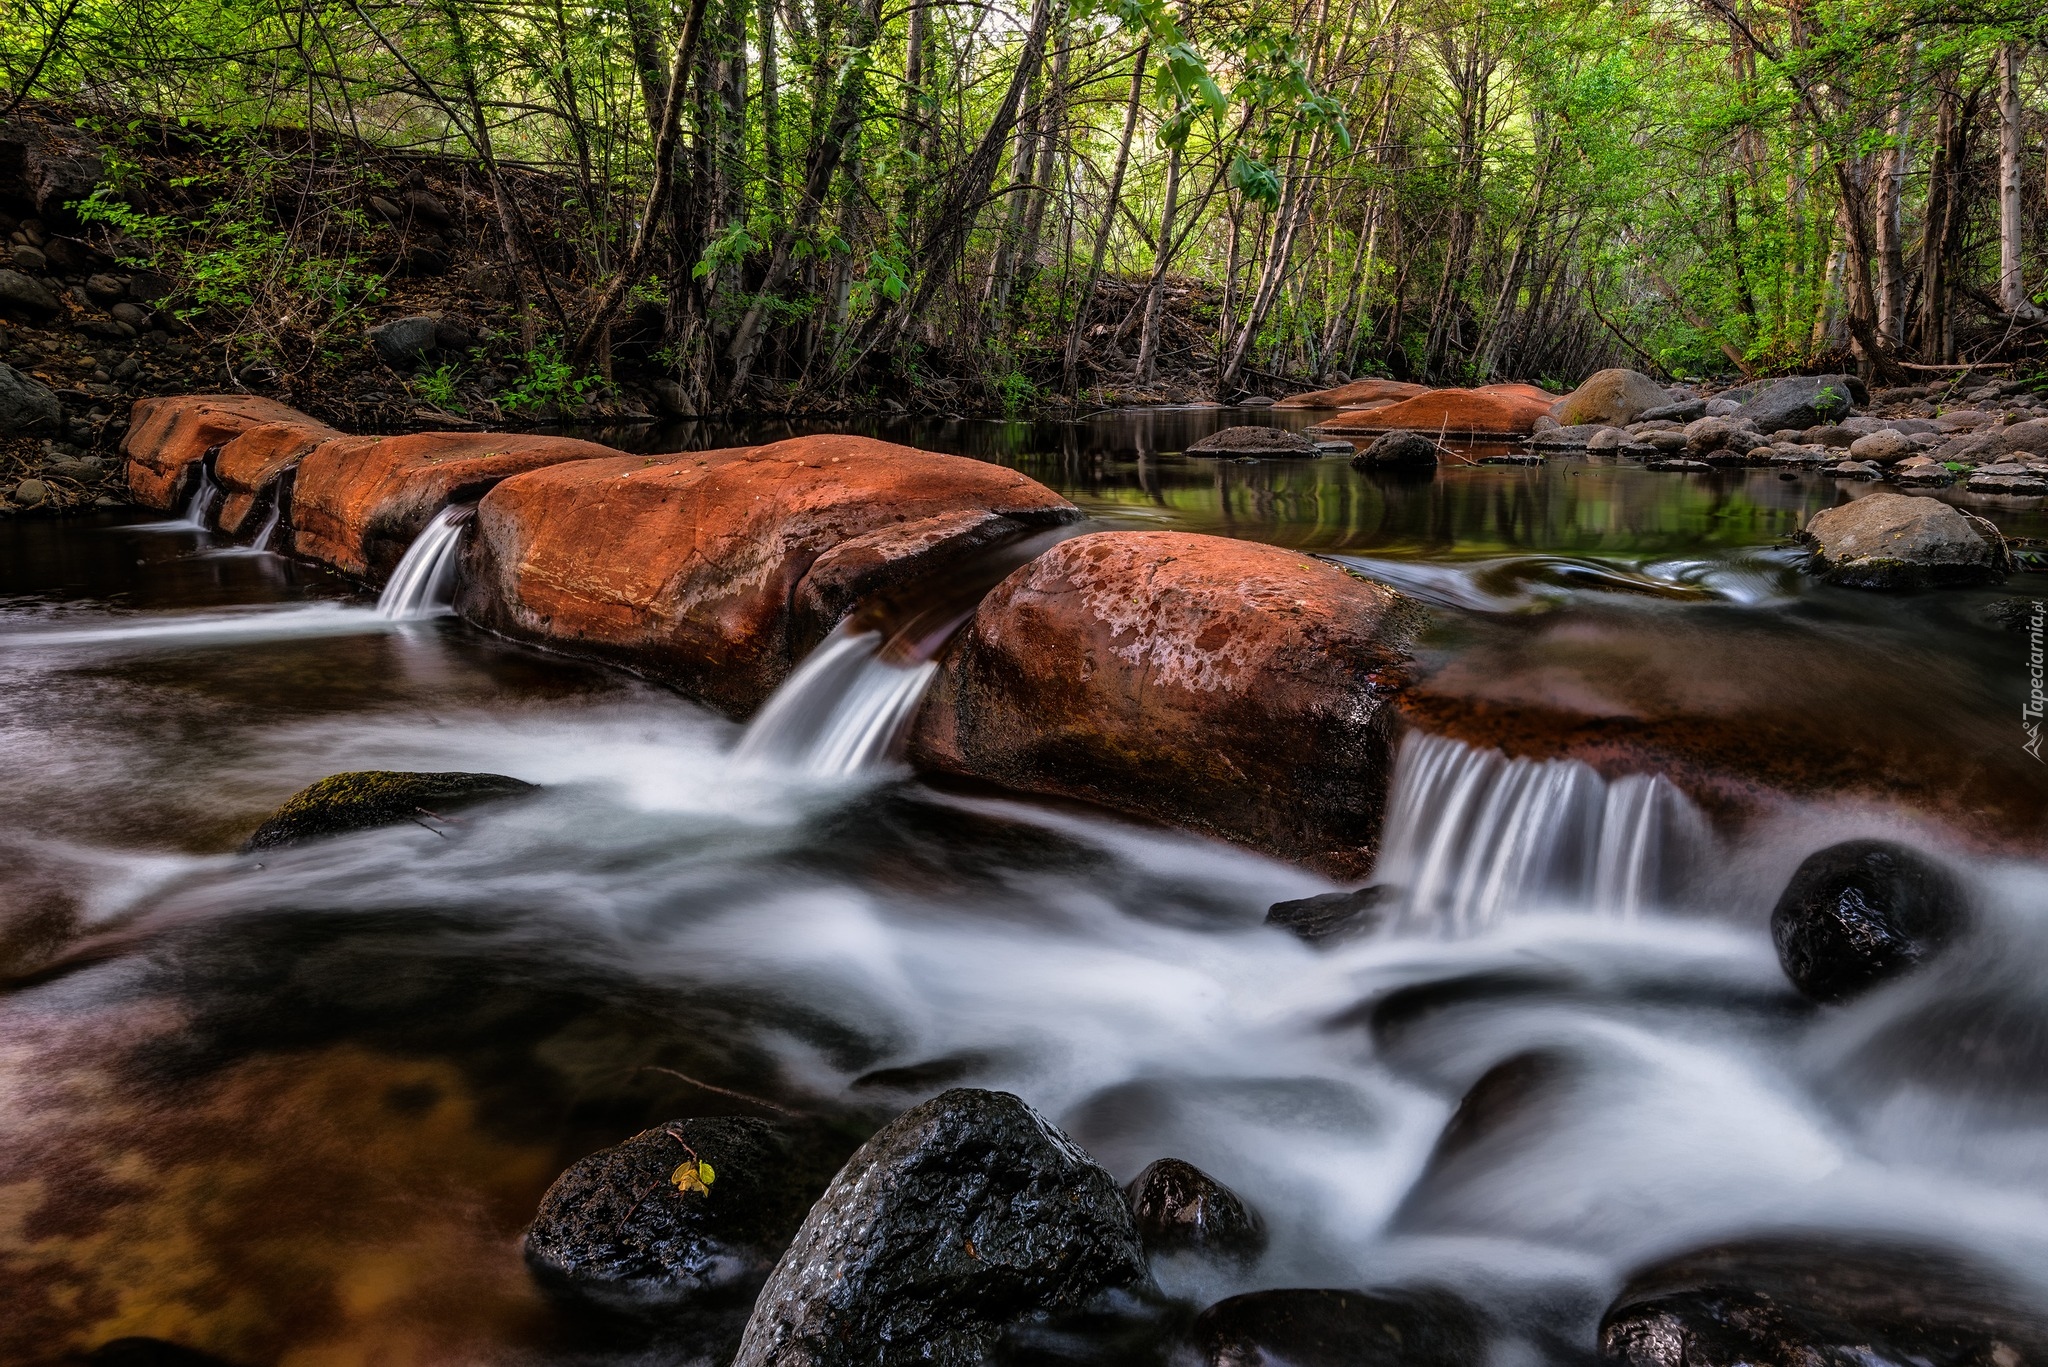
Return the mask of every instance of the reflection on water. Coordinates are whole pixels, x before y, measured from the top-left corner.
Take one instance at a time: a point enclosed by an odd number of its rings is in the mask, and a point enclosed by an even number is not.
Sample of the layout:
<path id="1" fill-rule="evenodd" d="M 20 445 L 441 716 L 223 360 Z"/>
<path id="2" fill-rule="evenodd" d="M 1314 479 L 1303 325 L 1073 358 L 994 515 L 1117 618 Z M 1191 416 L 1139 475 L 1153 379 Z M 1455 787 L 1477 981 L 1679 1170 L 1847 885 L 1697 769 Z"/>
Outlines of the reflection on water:
<path id="1" fill-rule="evenodd" d="M 937 792 L 889 768 L 828 775 L 735 758 L 736 726 L 639 681 L 496 641 L 447 618 L 390 624 L 344 582 L 275 556 L 205 557 L 206 537 L 97 524 L 0 524 L 0 1361 L 40 1367 L 122 1334 L 156 1334 L 249 1366 L 482 1362 L 565 1367 L 668 1359 L 549 1305 L 521 1266 L 517 1240 L 543 1189 L 566 1163 L 661 1119 L 733 1109 L 686 1077 L 869 1128 L 949 1080 L 1013 1090 L 1050 1113 L 1124 1180 L 1165 1154 L 1192 1160 L 1247 1195 L 1274 1231 L 1266 1260 L 1243 1272 L 1163 1267 L 1164 1289 L 1197 1302 L 1255 1287 L 1437 1281 L 1474 1297 L 1502 1329 L 1496 1361 L 1585 1360 L 1599 1313 L 1624 1270 L 1668 1248 L 1767 1226 L 1892 1230 L 1953 1240 L 2038 1287 L 2048 1284 L 2048 871 L 1969 849 L 2041 845 L 2042 805 L 2017 741 L 2023 636 L 1994 625 L 1991 591 L 1887 597 L 1816 587 L 1773 542 L 1828 485 L 1731 475 L 1724 486 L 1590 466 L 1448 470 L 1428 485 L 1358 476 L 1340 461 L 1202 465 L 1102 441 L 1083 459 L 1052 445 L 1010 452 L 1116 524 L 1222 527 L 1331 551 L 1437 605 L 1415 701 L 1472 719 L 1569 716 L 1607 738 L 1637 727 L 1681 760 L 1705 747 L 1807 767 L 1810 797 L 1708 834 L 1662 780 L 1434 749 L 1445 784 L 1470 790 L 1452 840 L 1403 826 L 1411 904 L 1397 928 L 1318 952 L 1261 922 L 1269 902 L 1329 890 L 1303 872 L 1211 843 L 1018 800 Z M 1785 986 L 1764 922 L 1791 868 L 1818 846 L 1863 833 L 1903 838 L 1959 865 L 1983 908 L 1977 930 L 1921 980 L 1820 1013 Z M 315 777 L 365 767 L 497 771 L 545 785 L 535 799 L 253 857 L 233 852 L 268 809 Z M 1532 1048 L 1553 1061 L 1540 1096 L 1456 1162 L 1430 1161 L 1441 1128 L 1474 1080 Z M 1573 831 L 1578 863 L 1551 861 L 1527 837 L 1473 837 L 1492 810 Z M 1222 421 L 1196 412 L 1147 420 L 1155 451 Z"/>

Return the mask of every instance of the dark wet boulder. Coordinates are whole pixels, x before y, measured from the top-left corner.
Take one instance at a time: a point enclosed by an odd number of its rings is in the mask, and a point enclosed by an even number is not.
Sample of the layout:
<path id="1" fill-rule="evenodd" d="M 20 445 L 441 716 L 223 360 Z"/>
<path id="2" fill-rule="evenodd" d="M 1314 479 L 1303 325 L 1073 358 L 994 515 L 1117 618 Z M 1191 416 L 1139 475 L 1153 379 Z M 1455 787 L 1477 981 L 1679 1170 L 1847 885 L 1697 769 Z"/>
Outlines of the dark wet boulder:
<path id="1" fill-rule="evenodd" d="M 1800 536 L 1815 549 L 1815 569 L 1830 582 L 1856 588 L 1897 589 L 1981 584 L 2001 579 L 2015 568 L 2012 554 L 1999 530 L 1985 519 L 1928 496 L 1876 493 L 1815 513 Z"/>
<path id="2" fill-rule="evenodd" d="M 30 436 L 56 431 L 63 420 L 62 406 L 54 392 L 33 379 L 4 364 L 0 364 L 0 437 Z"/>
<path id="3" fill-rule="evenodd" d="M 1397 890 L 1387 885 L 1373 885 L 1348 891 L 1327 893 L 1276 903 L 1269 908 L 1264 923 L 1287 930 L 1310 944 L 1320 944 L 1371 934 L 1386 924 L 1398 901 Z"/>
<path id="4" fill-rule="evenodd" d="M 1558 1049 L 1532 1049 L 1514 1055 L 1492 1066 L 1471 1085 L 1441 1132 L 1424 1167 L 1394 1216 L 1393 1228 L 1403 1231 L 1469 1230 L 1483 1223 L 1481 1213 L 1473 1208 L 1475 1183 L 1482 1183 L 1491 1173 L 1513 1169 L 1530 1134 L 1567 1112 L 1587 1071 L 1583 1061 Z"/>
<path id="5" fill-rule="evenodd" d="M 1320 454 L 1316 441 L 1302 434 L 1278 427 L 1247 425 L 1225 428 L 1188 446 L 1185 454 L 1199 456 L 1315 456 Z"/>
<path id="6" fill-rule="evenodd" d="M 1863 1367 L 1869 1363 L 1921 1364 L 1925 1367 L 2016 1367 L 2048 1360 L 2048 1324 L 2037 1304 L 2000 1274 L 1946 1249 L 1844 1237 L 1791 1235 L 1750 1239 L 1690 1251 L 1634 1272 L 1602 1320 L 1599 1341 L 1602 1358 L 1631 1367 Z"/>
<path id="7" fill-rule="evenodd" d="M 1383 465 L 1418 467 L 1434 467 L 1439 461 L 1439 443 L 1424 434 L 1409 430 L 1393 430 L 1379 436 L 1353 458 L 1353 464 L 1360 467 Z"/>
<path id="8" fill-rule="evenodd" d="M 1256 1261 L 1266 1247 L 1267 1233 L 1263 1219 L 1232 1190 L 1184 1160 L 1168 1158 L 1150 1163 L 1125 1190 L 1146 1252 L 1154 1257 L 1178 1254 L 1191 1254 L 1248 1265 Z"/>
<path id="9" fill-rule="evenodd" d="M 1774 382 L 1743 403 L 1734 416 L 1748 419 L 1758 432 L 1809 428 L 1846 417 L 1867 392 L 1858 380 L 1844 375 L 1794 376 Z"/>
<path id="10" fill-rule="evenodd" d="M 1476 1367 L 1486 1359 L 1484 1324 L 1471 1306 L 1450 1292 L 1432 1289 L 1363 1291 L 1311 1289 L 1265 1290 L 1232 1297 L 1209 1307 L 1196 1318 L 1189 1335 L 1194 1360 L 1208 1367 Z"/>
<path id="11" fill-rule="evenodd" d="M 63 313 L 63 304 L 36 278 L 13 269 L 0 269 L 0 313 L 33 321 L 47 320 Z"/>
<path id="12" fill-rule="evenodd" d="M 1846 999 L 1909 970 L 1943 948 L 1965 924 L 1969 913 L 1963 888 L 1949 871 L 1917 851 L 1885 841 L 1861 840 L 1834 845 L 1807 857 L 1793 874 L 1774 909 L 1771 923 L 1774 942 L 1787 976 L 1805 995 L 1825 1002 Z"/>
<path id="13" fill-rule="evenodd" d="M 502 775 L 456 772 L 354 771 L 327 776 L 292 796 L 256 830 L 243 847 L 245 852 L 279 848 L 316 838 L 401 823 L 422 817 L 435 818 L 450 810 L 473 803 L 535 791 L 535 785 Z"/>
<path id="14" fill-rule="evenodd" d="M 1008 1324 L 1028 1314 L 1079 1308 L 1109 1289 L 1139 1285 L 1147 1278 L 1143 1249 L 1129 1208 L 1113 1177 L 1015 1095 L 957 1088 L 915 1107 L 879 1132 L 849 1160 L 811 1212 L 758 1298 L 735 1367 L 962 1366 L 980 1361 Z"/>
<path id="15" fill-rule="evenodd" d="M 525 1257 L 538 1282 L 553 1295 L 611 1310 L 653 1317 L 689 1305 L 749 1304 L 827 1184 L 847 1149 L 755 1118 L 710 1117 L 668 1122 L 581 1160 L 565 1171 L 548 1191 L 525 1238 Z"/>

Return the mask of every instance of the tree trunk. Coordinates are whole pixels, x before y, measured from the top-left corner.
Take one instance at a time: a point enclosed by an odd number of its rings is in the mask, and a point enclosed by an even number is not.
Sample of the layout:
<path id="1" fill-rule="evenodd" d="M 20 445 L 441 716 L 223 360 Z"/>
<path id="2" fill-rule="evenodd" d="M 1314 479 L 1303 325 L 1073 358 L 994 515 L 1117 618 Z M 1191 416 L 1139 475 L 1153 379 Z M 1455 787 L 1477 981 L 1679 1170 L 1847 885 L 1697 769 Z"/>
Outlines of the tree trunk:
<path id="1" fill-rule="evenodd" d="M 1903 249 L 1902 206 L 1904 184 L 1910 169 L 1912 110 L 1911 74 L 1913 48 L 1908 44 L 1902 72 L 1905 87 L 1891 110 L 1887 132 L 1889 145 L 1880 161 L 1881 172 L 1876 217 L 1878 332 L 1894 345 L 1903 341 L 1906 280 Z"/>
<path id="2" fill-rule="evenodd" d="M 1078 359 L 1095 292 L 1098 284 L 1121 201 L 1121 193 L 1142 105 L 1150 46 L 1149 32 L 1140 43 L 1134 58 L 1133 73 L 1117 155 L 1106 191 L 1104 211 L 1094 239 L 1089 268 L 1075 310 L 1063 360 L 1063 389 L 1071 395 L 1078 389 Z"/>
<path id="3" fill-rule="evenodd" d="M 2022 108 L 2019 91 L 2019 73 L 2026 45 L 2008 42 L 1999 54 L 1998 91 L 2000 137 L 1998 305 L 2011 317 L 2032 322 L 2041 314 L 2028 298 L 2022 268 L 2023 223 L 2022 218 Z"/>
<path id="4" fill-rule="evenodd" d="M 757 38 L 760 45 L 760 80 L 765 196 L 772 224 L 780 225 L 785 213 L 784 177 L 785 173 L 781 135 L 780 100 L 775 3 L 771 0 L 757 0 Z"/>
<path id="5" fill-rule="evenodd" d="M 1154 269 L 1149 280 L 1145 299 L 1139 352 L 1136 365 L 1136 378 L 1141 385 L 1151 383 L 1155 375 L 1166 275 L 1171 263 L 1177 205 L 1183 158 L 1181 148 L 1175 147 L 1170 152 Z"/>

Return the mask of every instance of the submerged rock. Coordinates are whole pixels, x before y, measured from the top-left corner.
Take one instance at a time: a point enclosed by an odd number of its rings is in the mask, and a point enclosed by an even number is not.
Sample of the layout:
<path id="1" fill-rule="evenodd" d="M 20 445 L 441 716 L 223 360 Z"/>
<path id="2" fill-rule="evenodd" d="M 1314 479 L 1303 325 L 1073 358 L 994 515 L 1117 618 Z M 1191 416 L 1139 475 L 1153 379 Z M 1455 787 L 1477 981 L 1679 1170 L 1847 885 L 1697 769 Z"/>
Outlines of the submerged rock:
<path id="1" fill-rule="evenodd" d="M 525 1259 L 542 1285 L 554 1294 L 613 1310 L 654 1316 L 693 1303 L 749 1302 L 791 1241 L 815 1199 L 824 1191 L 845 1149 L 805 1142 L 769 1122 L 738 1116 L 670 1121 L 575 1163 L 551 1185 L 525 1238 Z"/>
<path id="2" fill-rule="evenodd" d="M 247 852 L 278 848 L 316 838 L 401 823 L 423 814 L 430 816 L 476 802 L 534 791 L 537 785 L 501 775 L 455 772 L 351 771 L 326 777 L 292 796 L 256 830 L 242 848 Z"/>
<path id="3" fill-rule="evenodd" d="M 1386 885 L 1372 885 L 1348 891 L 1327 893 L 1273 904 L 1268 910 L 1264 923 L 1290 931 L 1312 945 L 1371 934 L 1385 924 L 1398 902 L 1398 890 Z"/>
<path id="4" fill-rule="evenodd" d="M 1793 874 L 1772 913 L 1772 935 L 1787 977 L 1807 996 L 1827 1002 L 1846 999 L 1909 970 L 1943 948 L 1968 921 L 1966 896 L 1958 880 L 1939 864 L 1906 847 L 1879 840 L 1857 840 L 1831 846 L 1807 857 Z"/>
<path id="5" fill-rule="evenodd" d="M 1256 1261 L 1267 1245 L 1267 1234 L 1263 1219 L 1233 1191 L 1184 1160 L 1166 1158 L 1150 1163 L 1126 1189 L 1141 1240 L 1148 1255 L 1194 1254 L 1248 1265 Z"/>
<path id="6" fill-rule="evenodd" d="M 980 1362 L 1007 1324 L 1036 1311 L 1078 1308 L 1106 1290 L 1145 1282 L 1144 1252 L 1129 1209 L 1113 1178 L 1027 1104 L 1007 1093 L 955 1088 L 913 1109 L 879 1132 L 851 1158 L 810 1213 L 757 1300 L 734 1367 L 896 1367 L 963 1367 Z"/>
<path id="7" fill-rule="evenodd" d="M 1889 589 L 1985 583 L 2003 578 L 2013 567 L 2012 557 L 1999 531 L 1986 520 L 1930 497 L 1877 493 L 1815 514 L 1800 537 L 1816 548 L 1816 565 L 1826 580 L 1851 587 Z"/>
<path id="8" fill-rule="evenodd" d="M 1312 438 L 1278 427 L 1248 425 L 1225 428 L 1188 446 L 1184 454 L 1198 456 L 1268 455 L 1275 456 L 1306 456 L 1319 454 L 1317 444 Z"/>
<path id="9" fill-rule="evenodd" d="M 1594 423 L 1621 426 L 1637 421 L 1649 413 L 1672 406 L 1671 394 L 1647 375 L 1629 369 L 1617 368 L 1596 372 L 1570 394 L 1557 401 L 1549 412 L 1557 421 L 1567 426 Z"/>
<path id="10" fill-rule="evenodd" d="M 1434 467 L 1439 461 L 1439 446 L 1435 440 L 1418 432 L 1407 430 L 1388 431 L 1374 440 L 1353 457 L 1352 464 L 1359 467 L 1385 465 L 1419 467 Z"/>
<path id="11" fill-rule="evenodd" d="M 1949 1250 L 1836 1236 L 1788 1235 L 1744 1240 L 1693 1250 L 1634 1272 L 1603 1318 L 1599 1340 L 1602 1358 L 1631 1367 L 1855 1367 L 1874 1363 L 1923 1364 L 1932 1367 L 2016 1367 L 2048 1360 L 2048 1318 L 2008 1279 Z"/>
<path id="12" fill-rule="evenodd" d="M 1189 1335 L 1196 1361 L 1208 1367 L 1478 1367 L 1485 1359 L 1485 1328 L 1475 1309 L 1454 1294 L 1436 1289 L 1355 1291 L 1351 1290 L 1286 1289 L 1255 1292 L 1230 1298 L 1209 1307 L 1194 1322 Z"/>

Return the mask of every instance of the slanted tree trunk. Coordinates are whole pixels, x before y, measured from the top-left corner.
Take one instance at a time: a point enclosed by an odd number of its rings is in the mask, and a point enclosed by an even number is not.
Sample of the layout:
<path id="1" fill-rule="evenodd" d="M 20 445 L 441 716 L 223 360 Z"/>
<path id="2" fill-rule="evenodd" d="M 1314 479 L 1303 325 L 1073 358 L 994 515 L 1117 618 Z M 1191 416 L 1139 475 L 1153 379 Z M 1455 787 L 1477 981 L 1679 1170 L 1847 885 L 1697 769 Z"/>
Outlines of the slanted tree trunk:
<path id="1" fill-rule="evenodd" d="M 1145 299 L 1139 351 L 1135 368 L 1137 381 L 1142 385 L 1151 383 L 1155 376 L 1166 276 L 1171 264 L 1175 223 L 1183 161 L 1182 149 L 1175 147 L 1170 152 L 1154 269 L 1148 283 Z"/>

